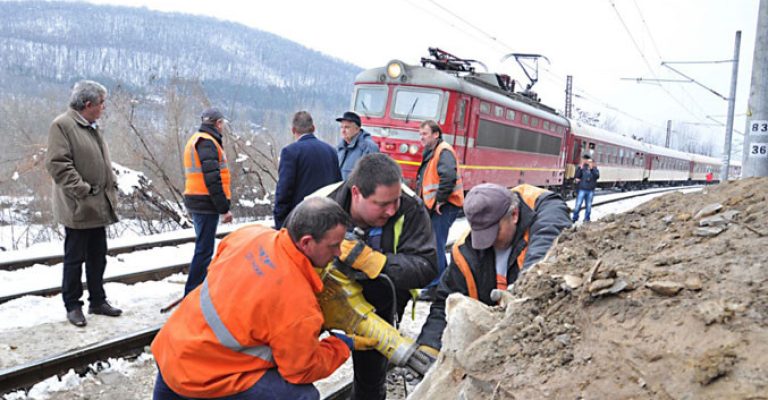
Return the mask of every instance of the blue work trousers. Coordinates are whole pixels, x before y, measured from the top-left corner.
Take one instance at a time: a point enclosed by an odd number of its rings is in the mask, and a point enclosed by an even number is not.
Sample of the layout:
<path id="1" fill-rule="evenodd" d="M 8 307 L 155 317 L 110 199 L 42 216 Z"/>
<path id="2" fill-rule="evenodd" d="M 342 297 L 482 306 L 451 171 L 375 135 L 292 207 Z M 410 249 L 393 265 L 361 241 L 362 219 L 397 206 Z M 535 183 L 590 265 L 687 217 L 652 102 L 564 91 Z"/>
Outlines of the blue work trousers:
<path id="1" fill-rule="evenodd" d="M 196 237 L 194 255 L 189 267 L 189 271 L 187 281 L 185 285 L 185 295 L 192 291 L 204 281 L 207 275 L 207 269 L 211 261 L 214 252 L 216 231 L 219 220 L 219 214 L 191 213 L 193 221 Z"/>
<path id="2" fill-rule="evenodd" d="M 257 381 L 255 385 L 243 392 L 229 396 L 213 398 L 209 400 L 319 400 L 320 396 L 318 390 L 311 384 L 293 384 L 288 382 L 278 373 L 276 369 L 270 369 Z M 158 372 L 153 393 L 153 400 L 194 400 L 191 398 L 180 396 L 167 386 L 160 372 Z"/>
<path id="3" fill-rule="evenodd" d="M 438 260 L 438 274 L 436 278 L 426 286 L 428 288 L 436 286 L 447 267 L 447 261 L 445 248 L 450 229 L 456 218 L 460 209 L 451 203 L 446 203 L 441 206 L 441 214 L 439 215 L 435 212 L 431 212 L 431 223 L 434 236 L 436 241 L 436 245 Z"/>
<path id="4" fill-rule="evenodd" d="M 585 208 L 585 212 L 584 221 L 589 223 L 591 216 L 591 210 L 593 199 L 594 194 L 594 190 L 579 190 L 578 193 L 574 209 L 572 218 L 573 222 L 577 222 L 579 218 L 580 210 L 583 203 Z"/>

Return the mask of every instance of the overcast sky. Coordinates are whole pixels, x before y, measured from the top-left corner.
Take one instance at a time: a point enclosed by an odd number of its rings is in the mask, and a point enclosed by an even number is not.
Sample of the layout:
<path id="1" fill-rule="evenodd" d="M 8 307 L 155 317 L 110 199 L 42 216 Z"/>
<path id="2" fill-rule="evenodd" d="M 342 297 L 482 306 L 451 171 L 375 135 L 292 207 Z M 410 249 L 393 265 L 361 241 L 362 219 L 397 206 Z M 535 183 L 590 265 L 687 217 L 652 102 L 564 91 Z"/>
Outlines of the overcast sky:
<path id="1" fill-rule="evenodd" d="M 547 104 L 563 109 L 565 76 L 573 74 L 577 97 L 573 103 L 579 108 L 615 114 L 625 128 L 663 130 L 667 119 L 673 120 L 674 129 L 698 129 L 704 134 L 716 135 L 717 146 L 722 146 L 725 128 L 696 125 L 713 123 L 707 115 L 724 122 L 728 103 L 694 84 L 640 84 L 619 78 L 682 78 L 661 65 L 661 61 L 717 61 L 733 59 L 735 31 L 742 30 L 735 130 L 743 131 L 750 83 L 759 0 L 448 0 L 400 0 L 378 1 L 352 0 L 289 0 L 245 2 L 241 0 L 88 0 L 93 3 L 138 6 L 161 11 L 206 15 L 271 32 L 321 52 L 365 68 L 379 67 L 394 58 L 415 65 L 430 46 L 439 47 L 460 57 L 483 60 L 493 72 L 503 71 L 522 81 L 527 80 L 513 60 L 498 62 L 509 52 L 539 53 L 548 57 L 552 64 L 542 63 L 540 81 L 535 88 Z M 730 87 L 731 63 L 707 65 L 679 65 L 675 67 L 728 98 Z"/>

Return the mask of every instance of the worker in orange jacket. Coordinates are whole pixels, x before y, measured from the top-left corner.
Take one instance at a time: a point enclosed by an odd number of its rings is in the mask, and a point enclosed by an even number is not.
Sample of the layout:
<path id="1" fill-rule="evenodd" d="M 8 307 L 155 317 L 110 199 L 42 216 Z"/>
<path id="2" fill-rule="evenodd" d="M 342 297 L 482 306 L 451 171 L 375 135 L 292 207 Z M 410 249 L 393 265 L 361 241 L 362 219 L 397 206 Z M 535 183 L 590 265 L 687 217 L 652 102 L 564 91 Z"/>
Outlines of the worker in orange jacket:
<path id="1" fill-rule="evenodd" d="M 289 216 L 284 228 L 279 231 L 260 226 L 251 226 L 239 229 L 222 240 L 205 280 L 199 287 L 189 293 L 155 338 L 151 348 L 159 369 L 154 391 L 154 400 L 194 398 L 217 399 L 319 399 L 319 393 L 312 383 L 328 376 L 346 361 L 352 349 L 368 349 L 376 345 L 378 340 L 337 334 L 318 340 L 324 320 L 316 296 L 324 287 L 313 267 L 323 266 L 339 255 L 349 217 L 338 204 L 328 198 L 311 198 L 301 203 Z"/>

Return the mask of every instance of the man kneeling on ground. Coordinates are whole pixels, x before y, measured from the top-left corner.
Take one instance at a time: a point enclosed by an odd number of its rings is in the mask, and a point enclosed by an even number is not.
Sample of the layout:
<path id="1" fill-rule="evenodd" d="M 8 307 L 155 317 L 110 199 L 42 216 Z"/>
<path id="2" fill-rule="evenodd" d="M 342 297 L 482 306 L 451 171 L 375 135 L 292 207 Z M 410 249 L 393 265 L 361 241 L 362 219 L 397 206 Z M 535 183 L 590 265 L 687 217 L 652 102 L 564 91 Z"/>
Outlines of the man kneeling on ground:
<path id="1" fill-rule="evenodd" d="M 471 228 L 453 246 L 451 263 L 439 283 L 435 300 L 431 306 L 430 313 L 417 341 L 421 350 L 436 357 L 442 345 L 442 335 L 446 325 L 445 300 L 452 293 L 460 293 L 478 300 L 488 305 L 495 305 L 490 295 L 493 289 L 505 289 L 517 279 L 520 274 L 542 259 L 561 231 L 571 225 L 567 207 L 560 195 L 529 185 L 520 185 L 510 190 L 495 184 L 482 184 L 475 187 L 467 194 L 464 204 L 464 211 Z"/>
<path id="2" fill-rule="evenodd" d="M 152 348 L 159 370 L 154 391 L 154 400 L 197 398 L 216 399 L 319 399 L 319 393 L 312 383 L 330 375 L 349 358 L 354 338 L 341 334 L 318 340 L 324 320 L 316 296 L 324 287 L 313 267 L 322 267 L 341 254 L 340 246 L 345 234 L 349 217 L 335 201 L 325 198 L 313 198 L 300 203 L 289 216 L 284 228 L 279 231 L 260 226 L 251 226 L 239 229 L 222 240 L 204 282 L 186 297 L 155 338 Z"/>

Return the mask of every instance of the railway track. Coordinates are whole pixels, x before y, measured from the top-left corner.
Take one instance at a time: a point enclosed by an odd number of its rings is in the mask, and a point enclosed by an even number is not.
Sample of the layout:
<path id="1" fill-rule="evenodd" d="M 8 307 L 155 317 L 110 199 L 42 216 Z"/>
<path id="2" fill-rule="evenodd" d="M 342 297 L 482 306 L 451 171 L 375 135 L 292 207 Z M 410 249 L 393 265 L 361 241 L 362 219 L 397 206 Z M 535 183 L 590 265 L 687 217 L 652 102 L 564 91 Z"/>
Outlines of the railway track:
<path id="1" fill-rule="evenodd" d="M 111 357 L 126 357 L 135 356 L 143 352 L 145 346 L 149 345 L 160 327 L 158 326 L 109 340 L 97 343 L 32 362 L 9 368 L 0 371 L 0 394 L 22 389 L 27 389 L 37 383 L 49 377 L 66 373 L 70 368 L 80 372 L 86 371 L 91 363 Z M 132 283 L 150 280 L 158 280 L 183 270 L 188 266 L 184 263 L 109 278 L 104 281 L 115 282 Z M 665 192 L 678 190 L 681 188 L 665 188 L 641 193 L 628 193 L 624 196 L 615 195 L 610 198 L 602 196 L 596 197 L 592 207 L 596 207 L 632 198 Z M 15 298 L 27 295 L 54 295 L 60 293 L 60 288 L 55 287 L 11 295 L 0 298 L 0 303 Z M 353 387 L 350 382 L 324 397 L 328 400 L 338 400 L 348 398 Z M 148 242 L 145 248 L 156 247 Z M 449 243 L 447 248 L 453 244 Z"/>
<path id="2" fill-rule="evenodd" d="M 181 237 L 159 239 L 147 242 L 136 243 L 112 246 L 108 248 L 107 254 L 111 256 L 159 247 L 170 246 L 176 246 L 196 241 L 195 240 L 194 232 L 189 235 Z M 38 264 L 49 265 L 53 265 L 63 262 L 63 253 L 55 253 L 53 254 L 42 254 L 30 257 L 16 257 L 10 256 L 0 260 L 0 270 L 11 271 Z M 221 238 L 227 235 L 233 228 L 222 227 L 215 237 Z"/>
<path id="3" fill-rule="evenodd" d="M 69 369 L 73 369 L 79 373 L 83 373 L 87 371 L 89 365 L 97 361 L 105 360 L 111 357 L 136 357 L 144 351 L 144 347 L 150 344 L 161 327 L 157 326 L 130 334 L 89 345 L 45 358 L 6 369 L 0 370 L 0 394 L 26 389 L 52 376 L 66 373 Z"/>

